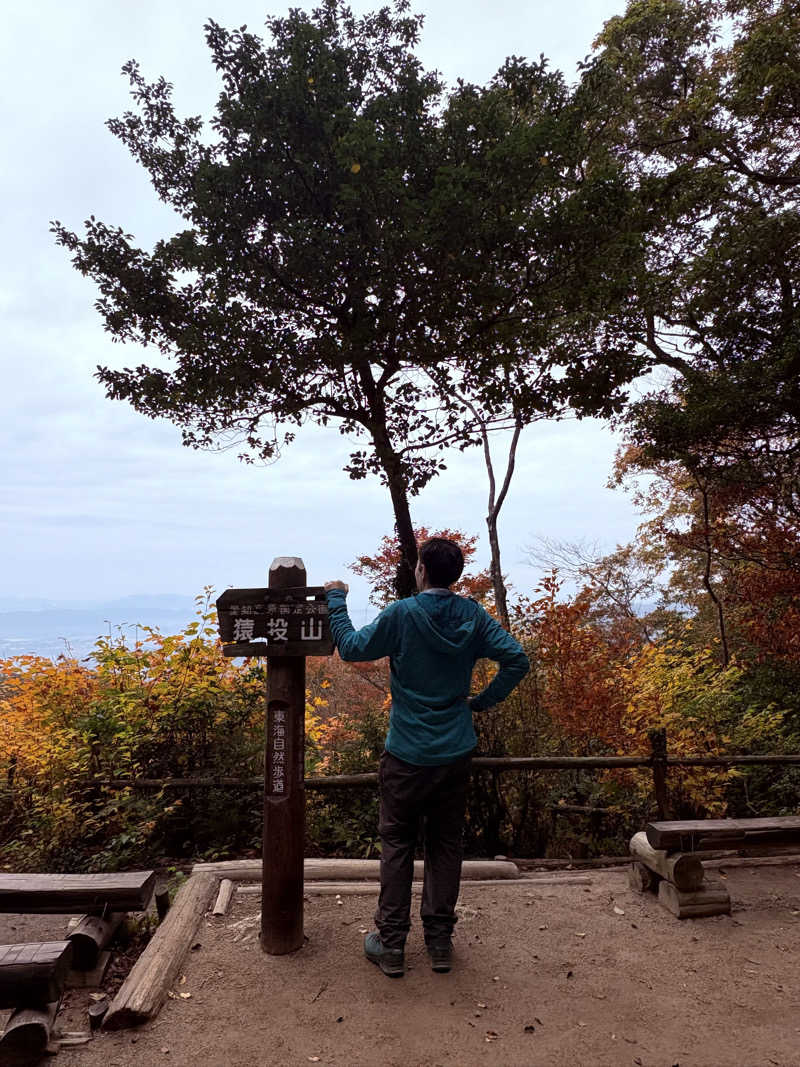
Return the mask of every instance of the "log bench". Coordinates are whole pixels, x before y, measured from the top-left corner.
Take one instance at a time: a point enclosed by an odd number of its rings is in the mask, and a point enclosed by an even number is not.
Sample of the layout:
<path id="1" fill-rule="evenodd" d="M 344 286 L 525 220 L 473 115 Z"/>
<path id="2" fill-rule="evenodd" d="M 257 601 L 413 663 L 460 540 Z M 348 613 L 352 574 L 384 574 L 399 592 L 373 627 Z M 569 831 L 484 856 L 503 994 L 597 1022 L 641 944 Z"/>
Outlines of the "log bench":
<path id="1" fill-rule="evenodd" d="M 800 815 L 764 818 L 688 820 L 684 821 L 661 821 L 649 823 L 645 832 L 649 843 L 655 849 L 694 852 L 717 848 L 744 849 L 750 847 L 779 846 L 800 844 Z"/>
<path id="2" fill-rule="evenodd" d="M 0 1039 L 0 1059 L 3 1063 L 32 1062 L 45 1053 L 72 960 L 73 947 L 70 941 L 53 942 L 0 945 L 0 1009 L 14 1009 Z"/>
<path id="3" fill-rule="evenodd" d="M 156 873 L 147 871 L 106 874 L 74 874 L 0 873 L 0 912 L 20 914 L 60 914 L 77 911 L 92 915 L 102 915 L 109 912 L 145 911 L 149 906 L 155 889 Z"/>
<path id="4" fill-rule="evenodd" d="M 637 891 L 658 891 L 659 902 L 678 918 L 696 918 L 730 913 L 730 895 L 724 884 L 706 881 L 702 860 L 696 853 L 716 849 L 757 850 L 762 853 L 765 848 L 800 845 L 800 816 L 766 818 L 668 821 L 649 822 L 645 831 L 634 835 L 630 843 L 631 856 L 630 885 Z"/>

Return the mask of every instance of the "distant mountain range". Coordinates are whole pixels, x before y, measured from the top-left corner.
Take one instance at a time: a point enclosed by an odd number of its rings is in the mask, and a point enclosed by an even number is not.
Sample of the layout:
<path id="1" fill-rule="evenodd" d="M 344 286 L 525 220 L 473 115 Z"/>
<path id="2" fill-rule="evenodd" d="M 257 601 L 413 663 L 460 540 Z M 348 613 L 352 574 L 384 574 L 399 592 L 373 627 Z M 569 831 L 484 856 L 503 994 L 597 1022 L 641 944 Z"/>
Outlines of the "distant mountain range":
<path id="1" fill-rule="evenodd" d="M 193 597 L 166 594 L 125 597 L 107 601 L 61 601 L 0 597 L 0 660 L 22 655 L 35 655 L 52 658 L 64 655 L 84 660 L 91 652 L 99 636 L 123 634 L 129 642 L 136 641 L 136 627 L 146 626 L 168 635 L 178 633 L 195 618 L 197 608 Z M 349 606 L 351 618 L 358 629 L 377 615 L 375 608 L 352 602 Z"/>
<path id="2" fill-rule="evenodd" d="M 131 640 L 135 640 L 136 627 L 144 625 L 168 634 L 178 633 L 192 620 L 197 610 L 193 597 L 164 594 L 126 597 L 107 601 L 61 601 L 0 597 L 0 658 L 31 654 L 53 658 L 63 654 L 84 658 L 90 653 L 99 636 L 122 632 Z"/>

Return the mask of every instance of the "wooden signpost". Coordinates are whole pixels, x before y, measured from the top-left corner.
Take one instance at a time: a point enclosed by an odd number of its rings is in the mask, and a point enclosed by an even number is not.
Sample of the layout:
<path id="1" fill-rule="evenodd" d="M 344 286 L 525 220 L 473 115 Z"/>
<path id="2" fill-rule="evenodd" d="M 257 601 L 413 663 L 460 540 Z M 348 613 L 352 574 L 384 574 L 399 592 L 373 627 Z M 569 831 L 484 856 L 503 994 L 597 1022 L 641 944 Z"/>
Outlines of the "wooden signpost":
<path id="1" fill-rule="evenodd" d="M 277 955 L 295 951 L 303 945 L 303 855 L 305 820 L 304 767 L 305 675 L 305 656 L 331 655 L 335 647 L 330 635 L 327 605 L 323 587 L 306 587 L 306 572 L 302 560 L 296 557 L 277 557 L 270 566 L 268 589 L 228 589 L 216 602 L 224 655 L 268 658 L 265 739 L 264 818 L 263 824 L 261 946 L 266 953 Z"/>

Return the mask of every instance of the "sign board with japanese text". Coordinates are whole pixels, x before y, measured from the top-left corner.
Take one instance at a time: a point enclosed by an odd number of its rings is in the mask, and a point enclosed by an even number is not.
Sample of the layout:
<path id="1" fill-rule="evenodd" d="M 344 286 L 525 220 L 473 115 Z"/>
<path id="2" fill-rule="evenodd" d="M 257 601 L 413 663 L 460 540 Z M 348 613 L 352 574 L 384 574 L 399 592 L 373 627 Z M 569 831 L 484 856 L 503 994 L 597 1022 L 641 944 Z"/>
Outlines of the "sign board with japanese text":
<path id="1" fill-rule="evenodd" d="M 327 605 L 323 588 L 303 586 L 280 589 L 229 589 L 220 596 L 216 603 L 220 635 L 224 654 L 229 657 L 324 656 L 333 654 L 334 644 L 331 637 Z"/>
<path id="2" fill-rule="evenodd" d="M 269 568 L 269 587 L 256 589 L 228 589 L 216 602 L 219 630 L 226 657 L 267 657 L 264 770 L 264 813 L 262 849 L 261 949 L 275 956 L 298 950 L 303 944 L 303 897 L 305 802 L 304 780 L 306 688 L 306 656 L 328 656 L 334 652 L 324 588 L 306 586 L 307 573 L 300 557 L 275 557 Z"/>

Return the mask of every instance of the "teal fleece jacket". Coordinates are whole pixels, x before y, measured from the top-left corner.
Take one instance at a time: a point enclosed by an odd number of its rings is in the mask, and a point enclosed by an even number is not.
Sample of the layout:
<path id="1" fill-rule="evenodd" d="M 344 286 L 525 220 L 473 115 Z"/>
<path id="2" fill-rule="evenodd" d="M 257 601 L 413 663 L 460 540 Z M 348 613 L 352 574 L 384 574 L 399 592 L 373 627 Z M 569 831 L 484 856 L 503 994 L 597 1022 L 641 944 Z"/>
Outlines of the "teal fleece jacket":
<path id="1" fill-rule="evenodd" d="M 386 748 L 394 756 L 413 765 L 430 766 L 450 763 L 472 751 L 477 743 L 471 712 L 484 710 L 503 700 L 530 669 L 528 659 L 518 642 L 477 603 L 448 591 L 427 592 L 390 604 L 375 621 L 356 632 L 349 617 L 344 592 L 335 588 L 327 592 L 331 632 L 342 660 L 360 662 L 390 657 L 392 702 Z M 469 700 L 473 667 L 479 658 L 495 660 L 501 669 L 483 692 Z"/>

